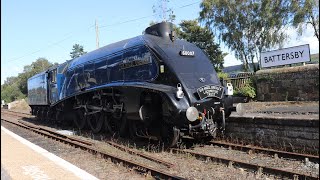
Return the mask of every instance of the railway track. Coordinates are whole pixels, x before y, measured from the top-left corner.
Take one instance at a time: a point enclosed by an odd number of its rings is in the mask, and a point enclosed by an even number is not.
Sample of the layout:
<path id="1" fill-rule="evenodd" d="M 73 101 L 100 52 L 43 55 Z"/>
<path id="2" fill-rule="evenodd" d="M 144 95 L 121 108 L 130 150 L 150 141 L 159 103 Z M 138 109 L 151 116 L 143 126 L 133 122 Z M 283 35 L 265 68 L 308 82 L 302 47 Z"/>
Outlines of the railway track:
<path id="1" fill-rule="evenodd" d="M 225 164 L 229 167 L 235 166 L 247 169 L 250 169 L 257 172 L 259 174 L 265 173 L 286 177 L 292 179 L 308 179 L 313 180 L 319 179 L 319 177 L 315 177 L 308 174 L 299 173 L 297 172 L 293 172 L 281 169 L 268 167 L 262 165 L 249 163 L 233 159 L 223 158 L 216 156 L 208 155 L 191 151 L 192 150 L 181 149 L 171 148 L 170 151 L 174 153 L 182 153 L 189 154 L 199 159 L 207 161 L 209 160 L 214 161 Z"/>
<path id="2" fill-rule="evenodd" d="M 174 153 L 182 153 L 189 154 L 197 158 L 205 161 L 210 160 L 216 161 L 226 165 L 230 167 L 234 166 L 252 170 L 258 173 L 265 173 L 295 179 L 319 179 L 319 177 L 315 177 L 311 175 L 297 172 L 293 172 L 286 170 L 264 166 L 265 165 L 253 164 L 233 159 L 223 158 L 215 156 L 198 153 L 193 151 L 184 149 L 185 150 L 173 148 L 169 150 Z M 210 144 L 230 148 L 236 150 L 252 152 L 256 152 L 287 158 L 299 160 L 306 160 L 306 158 L 314 162 L 319 162 L 319 157 L 317 156 L 306 154 L 301 154 L 289 152 L 257 147 L 249 146 L 245 146 L 237 144 L 223 142 L 221 141 L 212 141 L 208 143 Z M 174 166 L 174 165 L 161 160 L 157 160 L 152 157 L 118 144 L 111 141 L 107 141 L 108 144 L 131 154 L 137 155 L 164 165 L 169 168 Z M 89 146 L 85 148 L 90 152 L 101 154 L 98 150 L 93 148 L 93 149 L 88 148 L 93 144 L 86 144 L 83 146 Z M 73 139 L 68 139 L 72 142 L 83 144 L 82 142 L 77 141 L 77 137 Z M 135 166 L 129 163 L 128 166 L 133 167 L 143 168 L 141 164 Z M 169 175 L 162 174 L 162 175 L 158 177 L 164 177 L 167 179 Z M 145 172 L 153 172 L 152 170 L 145 168 Z M 172 179 L 178 179 L 182 177 L 169 177 Z M 160 174 L 165 172 L 154 172 L 153 174 Z M 49 132 L 44 128 L 39 128 L 43 131 Z M 27 126 L 26 122 L 21 122 L 23 125 Z M 104 155 L 102 154 L 105 157 L 111 157 L 108 154 Z M 113 161 L 117 162 L 122 161 L 118 159 Z M 30 127 L 35 126 L 29 123 Z M 20 113 L 18 112 L 11 112 L 12 113 Z M 37 127 L 33 127 L 34 129 Z"/>
<path id="3" fill-rule="evenodd" d="M 30 114 L 31 113 L 20 112 L 8 110 L 5 110 L 1 109 L 1 113 L 11 114 L 19 117 L 27 118 L 36 117 Z"/>
<path id="4" fill-rule="evenodd" d="M 3 112 L 8 112 L 17 113 L 26 115 L 31 116 L 32 116 L 30 113 L 20 112 L 9 110 L 3 110 Z M 19 114 L 17 114 L 17 115 L 18 115 Z"/>
<path id="5" fill-rule="evenodd" d="M 209 144 L 219 146 L 236 150 L 245 151 L 251 153 L 261 153 L 271 155 L 275 157 L 289 158 L 292 159 L 308 161 L 308 160 L 317 163 L 319 163 L 319 156 L 312 155 L 308 154 L 303 154 L 291 152 L 275 150 L 274 149 L 264 148 L 254 146 L 250 146 L 237 144 L 220 141 L 210 141 Z"/>
<path id="6" fill-rule="evenodd" d="M 106 159 L 110 159 L 113 163 L 118 164 L 123 164 L 123 166 L 131 168 L 139 172 L 143 172 L 156 178 L 167 179 L 185 179 L 185 178 L 174 175 L 158 169 L 127 159 L 120 157 L 115 156 L 107 152 L 105 152 L 93 146 L 92 142 L 85 141 L 81 139 L 76 138 L 67 136 L 50 130 L 46 128 L 40 127 L 27 122 L 19 121 L 15 122 L 7 119 L 1 118 L 1 120 L 32 131 L 55 140 L 65 143 L 77 148 L 80 148 L 89 152 L 95 155 L 99 155 Z M 126 147 L 110 141 L 107 143 L 131 154 L 135 154 L 158 163 L 163 164 L 169 168 L 173 166 L 173 164 L 169 163 L 153 157 L 141 153 L 130 149 Z M 12 112 L 7 114 L 13 115 L 19 112 Z M 3 114 L 7 112 L 1 111 Z"/>

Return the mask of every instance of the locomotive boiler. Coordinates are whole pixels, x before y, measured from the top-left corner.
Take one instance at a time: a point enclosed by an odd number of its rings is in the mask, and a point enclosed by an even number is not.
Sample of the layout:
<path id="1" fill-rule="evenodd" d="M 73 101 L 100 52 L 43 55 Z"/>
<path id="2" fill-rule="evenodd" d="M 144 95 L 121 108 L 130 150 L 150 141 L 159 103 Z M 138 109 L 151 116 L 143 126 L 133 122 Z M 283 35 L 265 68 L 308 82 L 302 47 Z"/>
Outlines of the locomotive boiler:
<path id="1" fill-rule="evenodd" d="M 51 68 L 28 79 L 28 96 L 31 113 L 42 119 L 48 119 L 59 121 L 73 122 L 76 127 L 80 129 L 88 127 L 95 133 L 105 130 L 110 133 L 116 133 L 122 135 L 128 135 L 132 138 L 142 137 L 160 140 L 170 146 L 174 146 L 182 136 L 188 136 L 198 139 L 216 137 L 217 133 L 224 130 L 225 120 L 230 114 L 232 109 L 232 98 L 218 78 L 213 66 L 203 51 L 193 44 L 176 38 L 171 23 L 163 22 L 149 27 L 145 31 L 143 35 L 128 39 L 108 45 Z"/>

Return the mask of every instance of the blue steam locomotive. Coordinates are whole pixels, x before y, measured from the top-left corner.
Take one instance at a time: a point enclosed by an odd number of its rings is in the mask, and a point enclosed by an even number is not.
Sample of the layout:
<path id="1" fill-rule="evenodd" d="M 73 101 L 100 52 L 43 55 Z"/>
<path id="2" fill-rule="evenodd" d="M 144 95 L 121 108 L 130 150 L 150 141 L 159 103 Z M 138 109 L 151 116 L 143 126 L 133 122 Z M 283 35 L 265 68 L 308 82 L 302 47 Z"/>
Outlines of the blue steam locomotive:
<path id="1" fill-rule="evenodd" d="M 220 81 L 213 67 L 205 53 L 193 44 L 177 39 L 170 23 L 162 22 L 148 27 L 143 35 L 128 39 L 108 45 L 51 68 L 28 79 L 28 96 L 31 113 L 42 119 L 44 118 L 59 121 L 73 122 L 76 127 L 80 129 L 88 127 L 95 133 L 105 130 L 111 133 L 117 133 L 121 135 L 129 135 L 133 138 L 139 137 L 158 139 L 170 146 L 174 146 L 182 136 L 190 136 L 197 139 L 206 138 L 214 138 L 217 133 L 224 130 L 225 120 L 230 114 L 232 109 L 232 96 L 225 91 L 226 87 Z"/>

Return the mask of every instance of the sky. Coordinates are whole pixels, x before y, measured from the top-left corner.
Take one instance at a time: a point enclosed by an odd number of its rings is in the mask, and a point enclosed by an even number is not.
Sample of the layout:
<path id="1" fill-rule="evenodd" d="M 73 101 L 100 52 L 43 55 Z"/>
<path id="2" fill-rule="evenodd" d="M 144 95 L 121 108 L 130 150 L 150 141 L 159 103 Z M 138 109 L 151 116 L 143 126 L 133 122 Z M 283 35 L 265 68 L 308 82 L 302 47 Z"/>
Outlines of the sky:
<path id="1" fill-rule="evenodd" d="M 159 15 L 154 15 L 152 7 L 159 5 L 158 0 L 118 0 L 114 1 L 98 0 L 87 1 L 81 0 L 60 0 L 50 1 L 30 0 L 26 1 L 10 0 L 1 0 L 1 85 L 7 77 L 16 76 L 23 71 L 24 65 L 29 65 L 37 59 L 42 57 L 47 59 L 51 62 L 62 63 L 70 59 L 70 53 L 74 44 L 79 44 L 83 46 L 85 51 L 89 52 L 96 49 L 96 39 L 95 22 L 96 20 L 99 28 L 99 47 L 115 42 L 140 35 L 149 25 L 150 21 L 161 21 Z M 176 16 L 175 24 L 177 24 L 182 20 L 198 19 L 200 10 L 200 0 L 171 0 L 166 5 L 167 8 L 171 8 Z M 319 42 L 313 35 L 312 27 L 308 27 L 302 37 L 297 38 L 295 29 L 289 29 L 290 40 L 284 44 L 284 48 L 294 46 L 305 44 L 310 44 L 310 53 L 314 54 L 319 52 Z M 220 43 L 221 50 L 229 54 L 225 57 L 225 66 L 241 64 L 234 56 L 232 51 Z"/>

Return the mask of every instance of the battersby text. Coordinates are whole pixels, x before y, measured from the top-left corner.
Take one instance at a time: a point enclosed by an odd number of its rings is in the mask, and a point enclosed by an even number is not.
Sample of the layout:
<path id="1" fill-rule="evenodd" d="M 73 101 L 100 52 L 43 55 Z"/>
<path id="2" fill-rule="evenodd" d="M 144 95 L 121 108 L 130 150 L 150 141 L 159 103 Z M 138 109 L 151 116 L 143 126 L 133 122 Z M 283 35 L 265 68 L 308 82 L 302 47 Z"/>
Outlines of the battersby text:
<path id="1" fill-rule="evenodd" d="M 283 61 L 292 59 L 296 59 L 303 56 L 303 54 L 304 50 L 300 51 L 287 53 L 278 54 L 267 57 L 264 57 L 264 59 L 265 63 L 279 61 L 283 60 Z"/>

